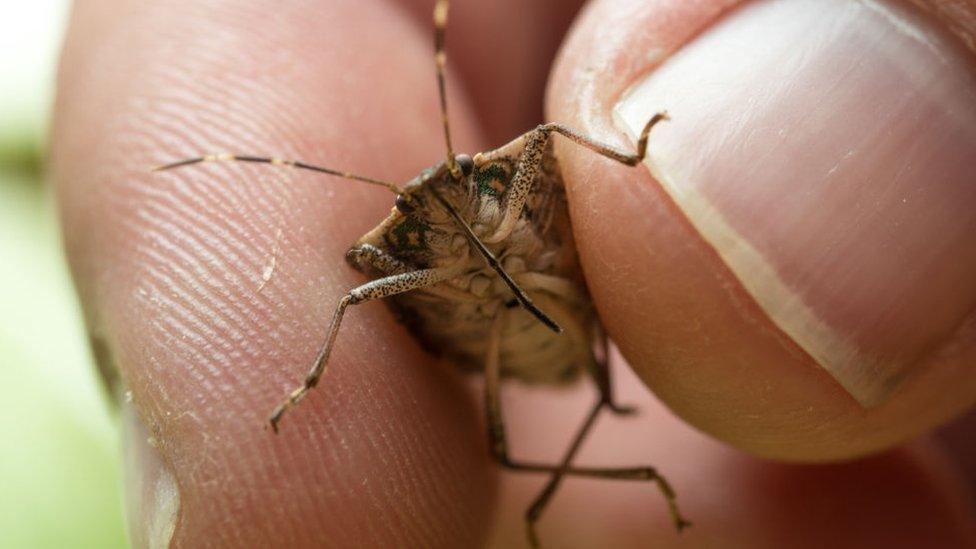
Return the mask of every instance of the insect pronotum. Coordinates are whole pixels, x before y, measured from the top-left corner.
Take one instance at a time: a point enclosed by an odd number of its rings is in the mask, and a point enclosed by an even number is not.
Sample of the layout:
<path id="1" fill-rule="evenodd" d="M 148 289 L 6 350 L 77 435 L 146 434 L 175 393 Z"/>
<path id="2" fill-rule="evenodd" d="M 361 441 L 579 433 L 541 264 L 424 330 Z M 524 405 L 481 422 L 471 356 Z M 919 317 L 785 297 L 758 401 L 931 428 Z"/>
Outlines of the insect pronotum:
<path id="1" fill-rule="evenodd" d="M 396 195 L 395 205 L 387 218 L 361 238 L 346 253 L 349 264 L 373 279 L 340 297 L 324 342 L 303 382 L 272 411 L 269 422 L 276 433 L 283 416 L 321 380 L 347 307 L 385 298 L 404 323 L 429 349 L 449 356 L 461 366 L 483 370 L 489 444 L 492 455 L 499 464 L 512 470 L 550 474 L 550 480 L 525 513 L 529 544 L 538 546 L 535 523 L 565 475 L 649 481 L 656 483 L 667 502 L 672 519 L 679 530 L 690 524 L 679 513 L 671 486 L 653 467 L 595 468 L 574 466 L 572 461 L 600 411 L 605 408 L 619 415 L 633 411 L 614 403 L 606 357 L 606 340 L 582 279 L 571 230 L 563 184 L 550 139 L 554 133 L 613 160 L 633 167 L 645 157 L 648 135 L 654 125 L 668 117 L 662 112 L 652 117 L 643 128 L 634 153 L 625 152 L 555 123 L 542 124 L 499 148 L 472 156 L 454 153 L 451 143 L 445 89 L 445 39 L 449 0 L 438 0 L 433 11 L 436 72 L 446 151 L 445 160 L 429 168 L 403 186 L 300 161 L 252 155 L 215 154 L 175 161 L 155 169 L 166 170 L 203 162 L 230 161 L 269 164 L 323 173 L 387 188 Z M 516 460 L 509 458 L 499 392 L 500 378 L 509 377 L 532 383 L 560 384 L 573 380 L 583 370 L 591 376 L 600 394 L 559 463 L 550 464 Z M 599 359 L 594 352 L 595 344 L 604 347 Z"/>

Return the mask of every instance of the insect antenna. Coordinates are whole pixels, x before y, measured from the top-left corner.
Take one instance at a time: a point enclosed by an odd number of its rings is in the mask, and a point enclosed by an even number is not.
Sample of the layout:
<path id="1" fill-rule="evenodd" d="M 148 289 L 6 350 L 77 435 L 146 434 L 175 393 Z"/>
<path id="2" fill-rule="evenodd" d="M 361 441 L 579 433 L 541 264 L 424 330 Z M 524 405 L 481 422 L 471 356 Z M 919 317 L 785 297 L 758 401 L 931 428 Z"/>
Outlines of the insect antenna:
<path id="1" fill-rule="evenodd" d="M 504 269 L 496 257 L 479 239 L 468 224 L 451 204 L 444 199 L 434 187 L 430 188 L 436 198 L 463 230 L 466 236 L 488 263 L 491 268 L 497 273 L 511 290 L 520 304 L 541 322 L 555 333 L 562 333 L 562 328 L 553 320 L 534 304 L 528 295 Z"/>
<path id="2" fill-rule="evenodd" d="M 300 161 L 290 160 L 274 157 L 265 157 L 222 153 L 184 159 L 152 168 L 153 172 L 170 170 L 204 162 L 214 162 L 231 161 L 252 163 L 269 164 L 322 173 L 384 187 L 397 194 L 401 194 L 401 190 L 396 184 L 380 180 L 307 163 Z"/>
<path id="3" fill-rule="evenodd" d="M 435 61 L 441 113 L 446 147 L 447 165 L 451 173 L 456 179 L 460 179 L 463 174 L 455 159 L 451 141 L 448 117 L 444 70 L 446 65 L 446 52 L 445 48 L 446 38 L 446 30 L 449 6 L 449 0 L 437 0 L 433 14 L 435 31 L 434 36 Z"/>

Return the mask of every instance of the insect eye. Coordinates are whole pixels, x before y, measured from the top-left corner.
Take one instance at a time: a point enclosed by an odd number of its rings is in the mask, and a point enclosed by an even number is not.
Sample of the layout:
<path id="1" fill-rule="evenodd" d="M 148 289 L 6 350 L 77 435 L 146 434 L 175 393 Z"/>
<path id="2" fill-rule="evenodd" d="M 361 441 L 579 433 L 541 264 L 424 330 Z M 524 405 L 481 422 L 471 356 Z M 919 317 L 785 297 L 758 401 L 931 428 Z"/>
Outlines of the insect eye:
<path id="1" fill-rule="evenodd" d="M 466 154 L 460 154 L 455 157 L 455 161 L 461 169 L 464 176 L 469 176 L 473 172 L 474 166 L 472 157 Z"/>
<path id="2" fill-rule="evenodd" d="M 404 214 L 408 214 L 414 211 L 415 208 L 404 195 L 398 195 L 395 202 L 395 206 L 397 210 Z"/>

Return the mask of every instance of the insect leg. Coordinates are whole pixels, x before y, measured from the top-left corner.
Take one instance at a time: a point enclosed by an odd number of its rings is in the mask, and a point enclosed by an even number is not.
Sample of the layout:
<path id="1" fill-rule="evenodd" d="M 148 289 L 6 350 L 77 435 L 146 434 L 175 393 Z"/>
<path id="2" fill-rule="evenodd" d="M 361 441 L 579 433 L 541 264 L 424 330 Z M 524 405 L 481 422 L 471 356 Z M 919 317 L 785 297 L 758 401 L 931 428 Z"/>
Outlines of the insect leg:
<path id="1" fill-rule="evenodd" d="M 457 268 L 451 266 L 433 269 L 426 269 L 397 274 L 374 280 L 355 288 L 340 299 L 330 324 L 327 337 L 303 383 L 289 394 L 288 398 L 275 408 L 269 419 L 272 428 L 276 433 L 278 423 L 285 412 L 300 401 L 318 382 L 323 374 L 334 344 L 343 315 L 347 306 L 359 304 L 376 299 L 380 299 L 401 293 L 434 285 L 457 274 Z"/>
<path id="2" fill-rule="evenodd" d="M 496 315 L 489 335 L 484 374 L 484 392 L 489 446 L 493 459 L 503 467 L 514 470 L 538 472 L 555 472 L 560 467 L 553 465 L 516 461 L 509 458 L 506 431 L 501 406 L 500 384 L 501 348 L 502 333 L 507 319 L 508 310 L 502 306 Z"/>
<path id="3" fill-rule="evenodd" d="M 506 433 L 501 410 L 501 403 L 499 390 L 500 374 L 500 354 L 501 336 L 508 310 L 503 307 L 497 313 L 493 323 L 488 342 L 484 376 L 485 403 L 487 419 L 487 428 L 489 439 L 489 448 L 494 459 L 503 466 L 516 468 L 508 456 Z"/>
<path id="4" fill-rule="evenodd" d="M 655 482 L 665 498 L 676 527 L 680 530 L 690 524 L 680 514 L 676 504 L 674 491 L 665 479 L 652 467 L 606 468 L 576 467 L 570 466 L 569 462 L 582 442 L 598 411 L 607 401 L 607 397 L 603 394 L 590 413 L 562 464 L 556 465 L 514 460 L 509 457 L 506 433 L 501 406 L 500 387 L 500 351 L 502 335 L 508 312 L 503 307 L 497 314 L 489 334 L 485 367 L 485 401 L 490 452 L 494 460 L 505 468 L 516 471 L 554 474 L 553 478 L 527 513 L 530 542 L 537 542 L 534 530 L 534 523 L 555 491 L 563 475 L 597 478 Z"/>
<path id="5" fill-rule="evenodd" d="M 552 123 L 542 125 L 536 131 L 540 130 L 559 133 L 576 143 L 592 150 L 601 155 L 629 166 L 634 166 L 643 160 L 646 154 L 648 137 L 652 128 L 658 123 L 669 118 L 666 113 L 662 112 L 654 115 L 645 125 L 638 139 L 637 149 L 635 153 L 628 153 L 608 144 L 603 143 L 580 133 L 562 124 Z"/>
<path id="6" fill-rule="evenodd" d="M 538 127 L 524 134 L 524 147 L 519 157 L 514 174 L 506 194 L 506 203 L 504 216 L 493 234 L 481 240 L 487 244 L 495 244 L 503 241 L 508 238 L 522 212 L 535 180 L 540 170 L 543 156 L 551 131 L 543 126 Z"/>
<path id="7" fill-rule="evenodd" d="M 508 238 L 521 214 L 541 166 L 546 144 L 553 132 L 561 134 L 578 144 L 588 148 L 604 156 L 630 166 L 634 166 L 642 160 L 646 153 L 648 136 L 652 127 L 662 120 L 668 119 L 667 114 L 658 112 L 647 122 L 639 137 L 636 153 L 627 153 L 607 144 L 597 141 L 561 124 L 554 123 L 544 124 L 524 134 L 524 148 L 519 158 L 516 169 L 507 193 L 504 217 L 493 234 L 482 240 L 488 244 L 496 244 Z"/>
<path id="8" fill-rule="evenodd" d="M 666 478 L 659 474 L 655 468 L 647 467 L 609 468 L 577 467 L 567 467 L 563 472 L 567 475 L 614 480 L 626 480 L 654 482 L 665 499 L 674 526 L 679 532 L 692 525 L 681 513 L 677 505 L 675 492 Z"/>
<path id="9" fill-rule="evenodd" d="M 373 245 L 364 243 L 348 250 L 346 254 L 347 262 L 353 267 L 359 270 L 366 266 L 372 267 L 382 276 L 407 272 L 413 268 L 385 251 Z M 467 292 L 443 285 L 424 288 L 424 292 L 457 302 L 464 302 L 479 303 L 483 301 Z"/>
<path id="10" fill-rule="evenodd" d="M 574 338 L 580 340 L 592 340 L 594 335 L 571 315 L 565 314 L 564 308 L 543 295 L 548 294 L 556 296 L 565 301 L 579 303 L 585 298 L 571 281 L 560 277 L 538 273 L 526 272 L 516 276 L 519 282 L 527 291 L 544 292 L 536 295 L 539 302 L 558 316 L 566 331 Z M 610 377 L 609 362 L 609 339 L 603 327 L 597 323 L 594 328 L 601 351 L 600 356 L 595 356 L 593 352 L 589 352 L 590 359 L 584 366 L 594 381 L 608 408 L 617 415 L 628 415 L 635 412 L 635 408 L 618 405 L 613 397 L 613 388 Z"/>
<path id="11" fill-rule="evenodd" d="M 368 244 L 361 244 L 348 250 L 345 256 L 350 265 L 357 268 L 367 265 L 386 275 L 396 274 L 406 272 L 410 270 L 409 266 L 374 245 Z"/>
<path id="12" fill-rule="evenodd" d="M 582 441 L 601 407 L 607 403 L 607 397 L 601 392 L 600 400 L 594 406 L 561 465 L 553 465 L 512 459 L 509 457 L 506 433 L 502 412 L 499 388 L 500 382 L 500 349 L 502 333 L 506 319 L 507 309 L 500 309 L 489 336 L 485 368 L 485 402 L 488 428 L 489 446 L 493 459 L 507 469 L 524 472 L 549 473 L 554 475 L 527 514 L 530 542 L 537 542 L 534 530 L 534 523 L 560 482 L 557 478 L 566 475 L 615 480 L 629 480 L 655 482 L 664 497 L 675 526 L 679 531 L 691 524 L 681 515 L 677 506 L 675 492 L 665 478 L 652 467 L 602 468 L 569 466 L 569 463 Z"/>
<path id="13" fill-rule="evenodd" d="M 602 396 L 593 406 L 586 419 L 578 431 L 570 447 L 567 451 L 561 463 L 541 492 L 527 510 L 525 516 L 528 540 L 531 546 L 535 548 L 539 547 L 538 537 L 535 528 L 535 524 L 551 498 L 567 473 L 571 462 L 576 455 L 604 403 Z"/>
<path id="14" fill-rule="evenodd" d="M 550 480 L 525 514 L 528 538 L 532 547 L 538 547 L 539 543 L 535 528 L 535 524 L 565 475 L 585 476 L 608 479 L 654 481 L 665 498 L 674 525 L 679 532 L 692 524 L 681 515 L 677 505 L 675 492 L 668 482 L 653 467 L 610 468 L 570 467 L 571 463 L 593 425 L 599 412 L 606 403 L 602 396 L 594 405 L 577 433 L 560 466 L 554 471 Z"/>
<path id="15" fill-rule="evenodd" d="M 500 308 L 493 323 L 489 338 L 485 369 L 485 399 L 490 449 L 494 458 L 503 466 L 518 470 L 536 470 L 554 473 L 543 491 L 526 512 L 527 534 L 530 545 L 534 548 L 539 546 L 538 538 L 535 529 L 535 524 L 546 504 L 558 486 L 573 456 L 602 404 L 602 399 L 591 412 L 584 429 L 578 434 L 573 446 L 560 466 L 540 465 L 514 462 L 508 456 L 506 435 L 502 416 L 499 390 L 500 372 L 500 355 L 501 337 L 507 314 L 506 308 Z"/>
<path id="16" fill-rule="evenodd" d="M 558 466 L 524 463 L 517 466 L 518 471 L 562 474 L 579 477 L 596 478 L 608 480 L 624 480 L 654 482 L 665 499 L 674 526 L 679 532 L 693 524 L 680 513 L 676 500 L 676 494 L 668 481 L 655 468 L 650 466 L 609 468 L 597 467 L 583 467 L 569 466 L 561 470 Z"/>
<path id="17" fill-rule="evenodd" d="M 501 356 L 501 343 L 503 330 L 507 321 L 508 309 L 500 308 L 494 320 L 489 334 L 485 360 L 484 377 L 484 393 L 490 450 L 493 458 L 500 465 L 511 470 L 530 472 L 556 472 L 560 466 L 513 459 L 509 456 L 506 433 L 501 405 L 500 384 Z M 571 335 L 580 338 L 585 337 L 579 327 L 573 323 L 571 318 L 567 317 L 568 327 L 572 329 Z M 561 310 L 553 303 L 548 303 L 556 312 Z M 568 474 L 575 474 L 574 470 L 570 469 Z"/>
<path id="18" fill-rule="evenodd" d="M 600 358 L 594 357 L 592 362 L 588 368 L 600 392 L 604 402 L 610 411 L 617 415 L 631 415 L 636 412 L 636 408 L 629 406 L 622 406 L 617 404 L 613 396 L 613 388 L 610 369 L 609 358 L 609 339 L 605 331 L 600 327 L 598 339 L 600 343 L 601 350 L 601 354 Z"/>

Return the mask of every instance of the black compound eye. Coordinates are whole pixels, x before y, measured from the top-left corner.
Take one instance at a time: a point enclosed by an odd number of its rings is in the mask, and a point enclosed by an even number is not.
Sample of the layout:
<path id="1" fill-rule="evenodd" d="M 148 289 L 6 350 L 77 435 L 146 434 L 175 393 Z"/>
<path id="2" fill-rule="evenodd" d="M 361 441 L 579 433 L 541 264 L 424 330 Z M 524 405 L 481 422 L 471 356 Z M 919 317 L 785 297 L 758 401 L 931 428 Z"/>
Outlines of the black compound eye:
<path id="1" fill-rule="evenodd" d="M 395 206 L 397 210 L 404 214 L 408 214 L 413 212 L 415 208 L 404 195 L 398 195 L 395 202 Z"/>
<path id="2" fill-rule="evenodd" d="M 466 154 L 460 154 L 455 157 L 455 161 L 461 169 L 464 176 L 469 176 L 473 172 L 474 166 L 472 157 Z"/>

